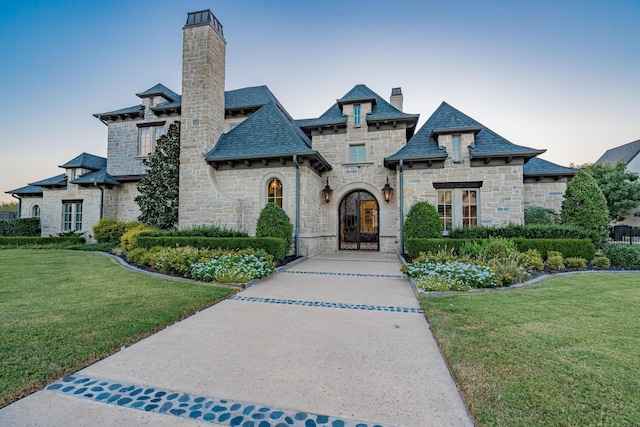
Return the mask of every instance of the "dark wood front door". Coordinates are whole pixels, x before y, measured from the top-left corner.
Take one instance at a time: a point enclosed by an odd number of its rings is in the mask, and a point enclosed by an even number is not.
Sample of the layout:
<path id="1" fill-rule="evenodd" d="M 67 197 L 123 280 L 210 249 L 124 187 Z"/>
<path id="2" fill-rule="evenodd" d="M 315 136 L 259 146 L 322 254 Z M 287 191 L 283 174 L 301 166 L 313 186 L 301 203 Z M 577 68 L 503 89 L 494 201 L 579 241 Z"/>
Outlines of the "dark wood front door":
<path id="1" fill-rule="evenodd" d="M 376 198 L 368 192 L 364 191 L 355 191 L 346 195 L 342 200 L 339 206 L 340 236 L 339 250 L 368 250 L 379 251 L 379 207 Z"/>

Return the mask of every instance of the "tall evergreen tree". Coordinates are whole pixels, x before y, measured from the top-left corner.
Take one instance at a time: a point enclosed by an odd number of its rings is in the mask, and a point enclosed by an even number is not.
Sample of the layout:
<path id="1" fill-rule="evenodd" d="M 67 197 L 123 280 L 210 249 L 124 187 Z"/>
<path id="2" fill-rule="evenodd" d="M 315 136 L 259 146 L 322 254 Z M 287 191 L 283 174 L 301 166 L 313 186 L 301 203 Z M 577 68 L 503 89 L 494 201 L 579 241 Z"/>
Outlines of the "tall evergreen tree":
<path id="1" fill-rule="evenodd" d="M 594 177 L 599 187 L 606 198 L 611 222 L 617 222 L 622 221 L 634 211 L 640 204 L 640 183 L 638 174 L 626 170 L 626 163 L 622 160 L 614 165 L 608 163 L 602 164 L 598 163 L 587 165 L 581 167 Z"/>
<path id="2" fill-rule="evenodd" d="M 607 206 L 607 202 L 595 179 L 588 173 L 583 170 L 579 170 L 572 181 L 568 185 L 564 195 L 564 199 L 562 205 L 561 217 L 564 224 L 573 225 L 582 228 L 589 233 L 591 239 L 597 247 L 602 247 L 606 241 L 609 230 L 609 214 Z"/>
<path id="3" fill-rule="evenodd" d="M 136 186 L 140 194 L 135 199 L 141 210 L 141 215 L 137 218 L 143 223 L 163 229 L 169 229 L 176 226 L 178 219 L 179 189 L 180 130 L 179 121 L 170 125 L 167 133 L 157 140 L 155 150 L 147 159 L 143 160 L 143 164 L 149 167 L 146 177 Z"/>

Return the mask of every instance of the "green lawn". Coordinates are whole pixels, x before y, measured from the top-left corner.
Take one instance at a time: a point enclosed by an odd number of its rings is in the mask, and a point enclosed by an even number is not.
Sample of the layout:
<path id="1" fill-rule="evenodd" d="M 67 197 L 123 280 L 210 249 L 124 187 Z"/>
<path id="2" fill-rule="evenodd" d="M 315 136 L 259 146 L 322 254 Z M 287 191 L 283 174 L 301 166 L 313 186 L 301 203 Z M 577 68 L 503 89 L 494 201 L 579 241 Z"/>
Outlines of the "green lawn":
<path id="1" fill-rule="evenodd" d="M 490 426 L 640 426 L 640 274 L 601 274 L 595 273 L 556 278 L 535 286 L 504 291 L 422 298 L 422 305 L 449 365 L 462 391 L 471 414 L 479 425 Z"/>
<path id="2" fill-rule="evenodd" d="M 159 329 L 231 294 L 234 290 L 226 287 L 196 284 L 174 280 L 157 278 L 125 269 L 114 261 L 98 254 L 72 251 L 9 249 L 0 251 L 0 408 L 54 379 L 83 367 Z"/>

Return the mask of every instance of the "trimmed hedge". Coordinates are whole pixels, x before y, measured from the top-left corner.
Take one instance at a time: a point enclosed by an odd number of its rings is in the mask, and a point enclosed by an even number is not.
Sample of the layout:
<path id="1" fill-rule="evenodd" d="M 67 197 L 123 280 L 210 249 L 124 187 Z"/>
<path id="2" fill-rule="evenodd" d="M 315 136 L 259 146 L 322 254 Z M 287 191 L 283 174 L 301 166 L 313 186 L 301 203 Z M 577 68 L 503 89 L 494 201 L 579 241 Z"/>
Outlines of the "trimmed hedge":
<path id="1" fill-rule="evenodd" d="M 0 236 L 40 236 L 41 233 L 40 218 L 20 218 L 16 219 L 0 220 Z"/>
<path id="2" fill-rule="evenodd" d="M 589 238 L 589 233 L 580 228 L 574 226 L 560 225 L 541 225 L 537 224 L 527 225 L 517 225 L 511 224 L 504 227 L 488 227 L 484 226 L 468 227 L 461 227 L 450 230 L 448 236 L 453 239 L 478 239 L 501 238 L 553 239 L 584 239 Z"/>
<path id="3" fill-rule="evenodd" d="M 610 261 L 612 265 L 619 267 L 633 269 L 640 269 L 640 245 L 619 244 L 613 243 L 606 243 L 603 249 L 604 254 Z"/>
<path id="4" fill-rule="evenodd" d="M 85 238 L 78 236 L 57 236 L 51 237 L 29 236 L 4 237 L 0 237 L 0 246 L 12 246 L 35 245 L 46 245 L 67 244 L 72 245 L 85 243 Z"/>
<path id="5" fill-rule="evenodd" d="M 233 238 L 242 237 L 249 237 L 249 235 L 245 232 L 212 225 L 201 225 L 189 228 L 164 230 L 157 230 L 145 233 L 145 236 L 156 237 L 207 237 L 224 238 L 235 237 Z"/>
<path id="6" fill-rule="evenodd" d="M 564 257 L 579 257 L 591 261 L 595 256 L 595 247 L 589 239 L 536 239 L 514 238 L 512 240 L 520 252 L 525 252 L 530 249 L 536 249 L 545 259 L 548 251 L 556 250 L 562 253 Z M 479 243 L 481 239 L 467 239 L 437 238 L 435 239 L 407 239 L 405 245 L 405 249 L 408 255 L 413 258 L 417 257 L 420 252 L 430 252 L 434 253 L 444 249 L 448 249 L 452 250 L 457 254 L 462 246 L 467 242 Z"/>
<path id="7" fill-rule="evenodd" d="M 239 237 L 225 238 L 199 237 L 195 236 L 186 237 L 176 236 L 153 237 L 145 233 L 137 237 L 137 247 L 150 249 L 157 246 L 166 247 L 189 246 L 201 249 L 220 249 L 235 250 L 252 248 L 257 250 L 261 249 L 273 256 L 276 261 L 284 259 L 289 249 L 285 240 L 278 238 L 237 238 Z"/>

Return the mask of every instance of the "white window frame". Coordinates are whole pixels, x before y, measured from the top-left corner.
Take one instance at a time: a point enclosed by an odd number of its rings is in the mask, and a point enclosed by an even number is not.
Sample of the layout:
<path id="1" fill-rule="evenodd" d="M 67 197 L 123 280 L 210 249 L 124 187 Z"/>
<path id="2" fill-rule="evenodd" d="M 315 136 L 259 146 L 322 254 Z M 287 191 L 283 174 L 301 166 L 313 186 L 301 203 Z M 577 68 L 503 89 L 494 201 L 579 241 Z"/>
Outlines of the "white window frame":
<path id="1" fill-rule="evenodd" d="M 62 203 L 63 207 L 62 212 L 62 232 L 68 232 L 72 231 L 75 232 L 82 232 L 83 201 L 63 201 Z"/>
<path id="2" fill-rule="evenodd" d="M 354 126 L 358 128 L 361 124 L 361 104 L 354 104 L 353 107 L 353 114 Z"/>
<path id="3" fill-rule="evenodd" d="M 365 143 L 355 143 L 349 145 L 348 153 L 349 159 L 349 163 L 365 163 L 367 160 L 367 152 Z M 354 159 L 354 149 L 358 148 L 361 152 L 355 153 L 356 157 Z"/>
<path id="4" fill-rule="evenodd" d="M 446 235 L 451 228 L 460 227 L 476 226 L 480 224 L 480 188 L 446 188 L 446 189 L 436 189 L 436 209 L 437 209 L 444 227 L 444 232 Z M 464 204 L 464 195 L 475 192 L 475 204 L 468 203 Z M 446 193 L 450 194 L 451 204 L 441 203 L 441 199 L 446 201 Z M 446 219 L 450 218 L 450 226 L 448 226 Z M 475 216 L 470 214 L 475 207 Z M 446 215 L 449 212 L 449 216 Z"/>

